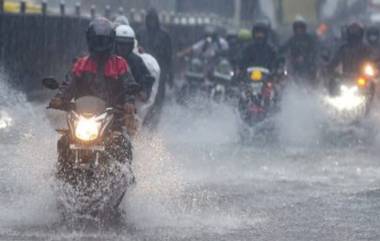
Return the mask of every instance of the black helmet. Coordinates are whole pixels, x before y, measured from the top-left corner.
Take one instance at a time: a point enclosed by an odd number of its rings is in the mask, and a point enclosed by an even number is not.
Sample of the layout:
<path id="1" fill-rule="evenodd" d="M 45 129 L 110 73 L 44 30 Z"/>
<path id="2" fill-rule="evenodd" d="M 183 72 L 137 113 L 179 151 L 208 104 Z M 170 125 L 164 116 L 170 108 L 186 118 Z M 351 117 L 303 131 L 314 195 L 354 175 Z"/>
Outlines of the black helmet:
<path id="1" fill-rule="evenodd" d="M 115 31 L 111 22 L 105 18 L 97 18 L 91 22 L 88 29 L 86 34 L 87 38 L 87 42 L 89 50 L 92 54 L 109 54 L 113 50 L 115 39 Z"/>
<path id="2" fill-rule="evenodd" d="M 295 21 L 293 23 L 293 32 L 296 34 L 302 34 L 307 32 L 307 24 L 306 20 L 302 17 L 297 17 Z"/>
<path id="3" fill-rule="evenodd" d="M 379 43 L 380 39 L 380 29 L 374 26 L 372 26 L 368 28 L 366 32 L 366 38 L 369 44 L 375 44 Z"/>
<path id="4" fill-rule="evenodd" d="M 252 36 L 255 41 L 262 42 L 266 42 L 268 38 L 269 30 L 267 23 L 259 22 L 255 24 L 254 25 L 252 29 Z"/>
<path id="5" fill-rule="evenodd" d="M 218 27 L 214 25 L 207 25 L 204 30 L 205 34 L 205 36 L 206 38 L 211 37 L 213 41 L 218 41 L 220 34 L 220 29 L 218 29 Z"/>
<path id="6" fill-rule="evenodd" d="M 156 30 L 160 29 L 160 23 L 159 16 L 156 9 L 152 8 L 150 9 L 149 9 L 145 18 L 145 20 L 146 28 L 150 31 L 158 31 Z"/>
<path id="7" fill-rule="evenodd" d="M 347 41 L 350 43 L 357 43 L 362 41 L 364 37 L 364 30 L 363 26 L 360 23 L 356 22 L 352 22 L 347 28 Z"/>

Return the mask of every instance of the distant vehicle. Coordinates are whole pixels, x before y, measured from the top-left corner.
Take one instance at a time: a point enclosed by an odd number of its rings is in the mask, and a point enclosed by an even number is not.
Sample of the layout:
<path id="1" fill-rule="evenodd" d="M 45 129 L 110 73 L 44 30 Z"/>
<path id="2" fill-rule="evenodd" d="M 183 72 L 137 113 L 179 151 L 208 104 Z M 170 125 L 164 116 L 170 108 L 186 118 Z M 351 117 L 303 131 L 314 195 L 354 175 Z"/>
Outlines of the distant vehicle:
<path id="1" fill-rule="evenodd" d="M 222 58 L 217 65 L 216 65 L 212 75 L 212 86 L 210 92 L 210 98 L 215 101 L 218 102 L 222 102 L 227 100 L 228 99 L 233 97 L 232 85 L 233 83 L 234 74 L 234 70 L 232 66 L 228 60 L 223 58 Z"/>

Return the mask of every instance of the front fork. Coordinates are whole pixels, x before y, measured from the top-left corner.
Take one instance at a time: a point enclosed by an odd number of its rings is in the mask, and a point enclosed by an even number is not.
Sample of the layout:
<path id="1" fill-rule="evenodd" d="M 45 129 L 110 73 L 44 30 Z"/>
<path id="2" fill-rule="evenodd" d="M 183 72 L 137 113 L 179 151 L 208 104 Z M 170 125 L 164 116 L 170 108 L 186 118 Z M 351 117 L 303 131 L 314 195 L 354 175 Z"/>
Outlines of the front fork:
<path id="1" fill-rule="evenodd" d="M 92 163 L 92 159 L 93 153 L 88 153 L 88 160 L 84 160 L 83 162 L 83 157 L 80 155 L 86 151 L 78 150 L 74 150 L 75 154 L 75 159 L 73 168 L 76 169 L 89 169 L 93 167 L 95 168 L 99 167 L 99 165 L 100 153 L 97 151 L 95 151 L 94 161 Z"/>

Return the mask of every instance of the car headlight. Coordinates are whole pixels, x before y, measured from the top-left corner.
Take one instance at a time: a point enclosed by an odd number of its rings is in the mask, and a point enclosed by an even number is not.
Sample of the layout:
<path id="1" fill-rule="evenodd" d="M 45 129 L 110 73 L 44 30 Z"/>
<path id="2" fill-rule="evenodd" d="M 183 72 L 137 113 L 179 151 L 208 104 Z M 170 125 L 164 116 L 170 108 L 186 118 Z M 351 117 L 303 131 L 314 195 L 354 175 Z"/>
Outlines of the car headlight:
<path id="1" fill-rule="evenodd" d="M 101 123 L 97 121 L 95 117 L 90 118 L 86 118 L 80 115 L 79 119 L 76 124 L 75 131 L 75 135 L 79 140 L 86 141 L 86 142 L 93 141 L 97 139 L 99 135 L 101 126 Z"/>

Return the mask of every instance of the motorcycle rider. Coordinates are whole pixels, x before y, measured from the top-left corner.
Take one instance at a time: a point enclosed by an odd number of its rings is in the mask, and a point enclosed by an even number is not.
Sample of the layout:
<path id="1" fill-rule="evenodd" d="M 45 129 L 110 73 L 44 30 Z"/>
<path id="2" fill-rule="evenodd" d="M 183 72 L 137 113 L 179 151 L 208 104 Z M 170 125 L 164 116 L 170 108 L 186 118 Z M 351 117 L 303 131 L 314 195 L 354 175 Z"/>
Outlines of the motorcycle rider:
<path id="1" fill-rule="evenodd" d="M 269 35 L 268 36 L 269 31 L 267 25 L 262 23 L 258 23 L 253 26 L 252 32 L 252 36 L 253 40 L 244 50 L 242 54 L 242 58 L 240 62 L 240 71 L 244 73 L 248 67 L 254 66 L 263 67 L 272 70 L 275 68 L 277 55 L 275 50 L 273 46 L 269 43 L 268 39 Z"/>
<path id="2" fill-rule="evenodd" d="M 268 25 L 262 22 L 258 22 L 253 26 L 252 31 L 252 36 L 253 40 L 244 50 L 242 54 L 242 58 L 240 64 L 240 73 L 241 75 L 246 73 L 247 68 L 252 67 L 262 67 L 270 70 L 271 71 L 275 70 L 277 63 L 277 54 L 274 47 L 270 44 L 269 39 L 269 32 Z M 239 110 L 242 115 L 244 120 L 248 121 L 250 117 L 250 109 L 249 107 L 255 100 L 248 88 L 242 95 L 239 100 Z M 265 110 L 260 107 L 256 110 L 261 113 Z M 241 83 L 244 89 L 246 83 Z M 245 81 L 245 78 L 241 78 L 241 79 Z"/>
<path id="3" fill-rule="evenodd" d="M 332 59 L 328 66 L 328 73 L 333 74 L 337 67 L 341 65 L 343 74 L 352 74 L 360 72 L 360 69 L 363 63 L 371 58 L 371 51 L 368 45 L 364 41 L 364 29 L 362 25 L 357 22 L 353 22 L 347 27 L 346 34 L 346 41 L 339 49 Z"/>
<path id="4" fill-rule="evenodd" d="M 364 29 L 362 25 L 358 22 L 354 22 L 347 26 L 346 35 L 346 42 L 341 46 L 332 59 L 328 66 L 328 72 L 330 76 L 329 88 L 330 92 L 334 92 L 336 88 L 336 84 L 334 80 L 334 76 L 336 73 L 338 67 L 341 67 L 342 74 L 347 75 L 356 74 L 360 72 L 363 64 L 367 61 L 371 59 L 371 50 L 369 46 L 364 42 Z"/>
<path id="5" fill-rule="evenodd" d="M 125 119 L 124 124 L 127 128 L 129 134 L 133 135 L 136 128 L 135 117 L 134 119 L 135 109 L 134 104 L 137 92 L 139 88 L 132 75 L 129 67 L 126 61 L 121 57 L 112 54 L 114 48 L 115 36 L 115 32 L 110 21 L 104 18 L 97 18 L 91 22 L 86 33 L 89 55 L 78 59 L 74 65 L 68 78 L 62 85 L 59 92 L 50 102 L 50 107 L 56 109 L 64 109 L 66 104 L 73 100 L 88 95 L 94 95 L 103 99 L 111 106 L 118 108 L 122 107 Z M 122 130 L 123 123 L 116 123 L 115 130 Z M 123 119 L 121 115 L 119 119 Z"/>
<path id="6" fill-rule="evenodd" d="M 142 58 L 133 51 L 136 45 L 136 36 L 134 30 L 130 26 L 126 25 L 120 25 L 115 29 L 116 33 L 116 43 L 115 49 L 117 54 L 127 60 L 130 67 L 132 73 L 137 83 L 142 87 L 142 91 L 140 93 L 139 98 L 144 101 L 148 99 L 151 93 L 153 84 L 150 72 L 149 71 Z"/>
<path id="7" fill-rule="evenodd" d="M 138 110 L 137 114 L 141 121 L 141 124 L 145 126 L 151 127 L 156 124 L 154 118 L 155 104 L 160 75 L 161 70 L 158 63 L 154 57 L 148 54 L 143 52 L 138 48 L 138 44 L 135 33 L 131 26 L 126 25 L 122 25 L 116 28 L 116 52 L 118 54 L 126 59 L 137 82 L 142 88 L 137 100 L 136 106 Z"/>
<path id="8" fill-rule="evenodd" d="M 315 85 L 316 76 L 317 70 L 317 53 L 318 45 L 316 37 L 309 34 L 307 30 L 308 26 L 305 20 L 301 17 L 297 17 L 293 24 L 293 36 L 281 47 L 279 51 L 281 55 L 287 55 L 289 62 L 289 68 L 293 76 L 301 79 L 311 85 Z"/>
<path id="9" fill-rule="evenodd" d="M 230 47 L 226 39 L 220 36 L 216 27 L 212 25 L 208 25 L 205 29 L 205 37 L 188 48 L 178 53 L 176 57 L 181 58 L 190 54 L 194 56 L 193 63 L 196 62 L 202 67 L 200 68 L 204 75 L 204 81 L 202 85 L 201 89 L 210 89 L 213 84 L 214 84 L 216 79 L 214 73 L 218 65 L 223 61 L 224 61 L 224 57 L 228 58 L 229 51 Z"/>
<path id="10" fill-rule="evenodd" d="M 157 59 L 161 69 L 161 78 L 160 76 L 158 91 L 153 115 L 155 120 L 153 120 L 157 125 L 161 113 L 165 98 L 166 92 L 166 87 L 167 83 L 171 88 L 174 84 L 174 79 L 172 64 L 172 43 L 170 35 L 166 31 L 162 29 L 157 11 L 154 9 L 150 9 L 146 15 L 145 24 L 145 28 L 137 34 L 137 39 L 140 45 L 146 52 L 150 54 Z"/>
<path id="11" fill-rule="evenodd" d="M 190 54 L 194 54 L 198 57 L 206 61 L 210 61 L 220 56 L 228 53 L 229 47 L 227 40 L 220 36 L 215 26 L 210 25 L 205 27 L 205 37 L 188 48 L 178 53 L 176 57 L 182 57 Z"/>

